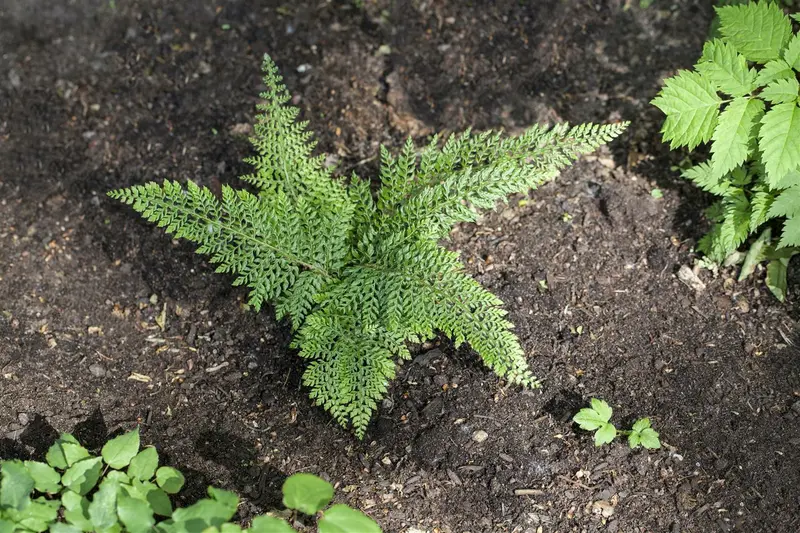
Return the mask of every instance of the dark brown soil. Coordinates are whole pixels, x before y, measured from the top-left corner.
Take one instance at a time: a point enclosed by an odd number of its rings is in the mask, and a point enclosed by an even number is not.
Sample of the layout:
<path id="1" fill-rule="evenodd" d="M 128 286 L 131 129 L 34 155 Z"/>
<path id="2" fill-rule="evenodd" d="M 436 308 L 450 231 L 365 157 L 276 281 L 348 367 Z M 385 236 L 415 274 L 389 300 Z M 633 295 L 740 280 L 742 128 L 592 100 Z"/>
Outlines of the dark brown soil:
<path id="1" fill-rule="evenodd" d="M 187 501 L 199 496 L 210 482 L 243 494 L 242 519 L 278 506 L 281 479 L 298 469 L 318 473 L 337 483 L 339 498 L 367 511 L 390 532 L 744 531 L 797 532 L 800 528 L 800 356 L 796 344 L 798 271 L 790 272 L 791 302 L 781 306 L 766 292 L 760 279 L 737 284 L 734 269 L 699 273 L 709 287 L 699 294 L 677 280 L 675 272 L 696 259 L 691 247 L 704 229 L 700 210 L 709 200 L 668 171 L 680 158 L 658 142 L 660 116 L 649 104 L 663 78 L 698 57 L 712 14 L 711 3 L 688 0 L 659 1 L 644 11 L 637 1 L 559 0 L 471 2 L 432 0 L 248 2 L 244 1 L 2 0 L 0 19 L 0 457 L 40 456 L 58 431 L 72 431 L 95 447 L 110 433 L 139 424 L 168 462 L 188 473 Z M 359 442 L 313 405 L 299 385 L 303 363 L 291 353 L 287 325 L 242 309 L 245 294 L 191 251 L 104 197 L 108 189 L 170 177 L 215 186 L 236 180 L 249 146 L 244 138 L 259 88 L 260 55 L 273 54 L 326 152 L 347 172 L 373 173 L 378 143 L 397 147 L 408 134 L 421 140 L 432 131 L 501 127 L 514 131 L 536 121 L 633 120 L 627 136 L 531 195 L 454 232 L 452 241 L 479 280 L 505 300 L 543 388 L 532 392 L 506 387 L 466 350 L 454 351 L 444 342 L 403 367 L 365 441 Z M 609 400 L 622 424 L 649 415 L 666 445 L 658 452 L 630 451 L 622 444 L 597 449 L 569 420 L 592 396 Z M 483 444 L 471 439 L 478 429 L 489 433 Z M 665 191 L 662 200 L 650 196 L 655 186 Z"/>

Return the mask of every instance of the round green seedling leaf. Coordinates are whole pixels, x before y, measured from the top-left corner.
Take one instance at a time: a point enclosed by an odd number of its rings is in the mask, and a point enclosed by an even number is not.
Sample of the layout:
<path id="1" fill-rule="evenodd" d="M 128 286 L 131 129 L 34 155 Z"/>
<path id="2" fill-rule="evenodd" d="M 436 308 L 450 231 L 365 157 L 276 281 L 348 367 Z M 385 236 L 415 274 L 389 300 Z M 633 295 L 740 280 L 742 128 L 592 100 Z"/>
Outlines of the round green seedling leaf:
<path id="1" fill-rule="evenodd" d="M 336 504 L 324 512 L 323 516 L 318 522 L 318 533 L 381 533 L 381 530 L 377 523 L 361 512 L 342 504 Z"/>
<path id="2" fill-rule="evenodd" d="M 306 473 L 299 473 L 291 476 L 285 481 L 282 488 L 283 496 L 283 503 L 287 508 L 297 510 L 308 515 L 312 515 L 319 511 L 323 508 L 330 502 L 334 495 L 334 488 L 330 483 L 314 475 Z"/>
<path id="3" fill-rule="evenodd" d="M 161 467 L 156 472 L 156 481 L 159 487 L 161 487 L 167 494 L 174 494 L 179 492 L 185 483 L 185 479 L 182 473 L 176 469 L 171 467 Z"/>
<path id="4" fill-rule="evenodd" d="M 251 526 L 247 531 L 250 533 L 297 533 L 285 520 L 270 516 L 259 516 L 253 520 Z"/>
<path id="5" fill-rule="evenodd" d="M 171 502 L 166 492 L 150 482 L 144 482 L 134 481 L 133 486 L 138 494 L 142 496 L 148 503 L 153 510 L 155 514 L 168 517 L 172 515 L 173 510 Z"/>
<path id="6" fill-rule="evenodd" d="M 49 501 L 43 498 L 38 498 L 33 500 L 21 510 L 11 509 L 6 509 L 6 515 L 11 521 L 16 523 L 19 529 L 37 532 L 42 532 L 47 530 L 49 524 L 57 519 L 60 503 L 56 500 Z"/>
<path id="7" fill-rule="evenodd" d="M 83 530 L 79 527 L 73 525 L 62 523 L 54 523 L 49 525 L 49 533 L 81 533 Z"/>
<path id="8" fill-rule="evenodd" d="M 2 480 L 0 480 L 0 508 L 5 508 L 21 510 L 30 503 L 30 495 L 35 486 L 35 481 L 23 463 L 19 461 L 3 461 L 0 465 L 0 471 L 2 475 Z"/>
<path id="9" fill-rule="evenodd" d="M 152 510 L 146 501 L 129 497 L 121 494 L 117 500 L 117 512 L 120 521 L 130 533 L 141 533 L 149 531 L 154 526 L 155 522 Z"/>
<path id="10" fill-rule="evenodd" d="M 77 527 L 84 531 L 93 531 L 93 526 L 88 514 L 89 502 L 87 498 L 70 491 L 65 491 L 62 496 L 61 502 L 65 509 L 64 514 L 64 518 L 68 523 Z"/>
<path id="11" fill-rule="evenodd" d="M 102 459 L 99 457 L 90 457 L 77 462 L 68 468 L 62 477 L 61 481 L 64 486 L 81 495 L 88 493 L 96 484 L 100 476 L 102 468 Z"/>
<path id="12" fill-rule="evenodd" d="M 127 472 L 129 477 L 144 481 L 152 479 L 158 466 L 158 453 L 154 447 L 147 447 L 139 452 L 130 462 Z"/>
<path id="13" fill-rule="evenodd" d="M 236 510 L 238 508 L 239 500 L 238 496 L 234 493 L 229 491 L 213 487 L 209 487 L 207 490 L 209 496 L 224 506 L 233 514 Z"/>
<path id="14" fill-rule="evenodd" d="M 33 479 L 35 484 L 35 489 L 40 492 L 54 494 L 60 491 L 61 487 L 60 483 L 61 475 L 53 468 L 49 464 L 33 461 L 25 461 L 25 466 Z"/>
<path id="15" fill-rule="evenodd" d="M 95 531 L 103 531 L 118 524 L 117 508 L 117 501 L 120 491 L 120 487 L 118 482 L 106 479 L 100 485 L 98 490 L 93 496 L 93 498 L 88 508 L 88 512 L 90 519 Z"/>
<path id="16" fill-rule="evenodd" d="M 134 430 L 116 437 L 108 441 L 103 447 L 101 453 L 104 461 L 111 467 L 115 469 L 120 469 L 129 465 L 131 461 L 137 454 L 139 450 L 140 444 L 139 427 Z"/>
<path id="17" fill-rule="evenodd" d="M 242 533 L 242 528 L 238 524 L 230 523 L 226 523 L 221 525 L 219 529 L 220 533 Z"/>

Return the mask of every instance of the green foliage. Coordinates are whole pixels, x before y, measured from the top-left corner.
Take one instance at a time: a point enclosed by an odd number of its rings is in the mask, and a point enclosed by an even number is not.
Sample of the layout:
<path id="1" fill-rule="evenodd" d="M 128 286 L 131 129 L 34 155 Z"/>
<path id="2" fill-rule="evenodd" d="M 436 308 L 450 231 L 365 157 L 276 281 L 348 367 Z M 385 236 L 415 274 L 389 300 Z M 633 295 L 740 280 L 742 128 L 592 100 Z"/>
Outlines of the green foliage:
<path id="1" fill-rule="evenodd" d="M 234 284 L 250 287 L 250 303 L 258 310 L 266 302 L 274 305 L 278 318 L 287 317 L 296 333 L 293 345 L 308 362 L 303 378 L 312 398 L 343 425 L 352 424 L 358 437 L 363 437 L 372 414 L 394 376 L 396 360 L 411 357 L 406 342 L 424 342 L 442 331 L 459 345 L 468 342 L 490 368 L 516 385 L 538 386 L 500 300 L 467 275 L 457 255 L 439 245 L 456 223 L 476 221 L 481 210 L 490 209 L 513 193 L 524 193 L 551 179 L 575 159 L 620 135 L 627 124 L 533 127 L 516 138 L 493 132 L 452 135 L 441 147 L 436 137 L 418 154 L 410 138 L 398 156 L 381 148 L 380 189 L 374 194 L 370 182 L 354 175 L 348 180 L 336 179 L 324 163 L 324 156 L 312 156 L 314 144 L 304 122 L 297 122 L 299 109 L 286 105 L 291 99 L 273 62 L 266 56 L 264 63 L 266 90 L 252 141 L 257 154 L 246 160 L 255 170 L 241 179 L 257 189 L 257 194 L 224 186 L 221 198 L 189 181 L 185 187 L 173 181 L 135 186 L 109 193 L 173 235 L 194 242 L 220 271 L 235 274 Z"/>
<path id="2" fill-rule="evenodd" d="M 684 171 L 683 175 L 702 189 L 721 197 L 707 213 L 713 224 L 711 231 L 698 243 L 698 249 L 714 262 L 721 263 L 756 233 L 762 236 L 753 243 L 739 279 L 752 275 L 757 263 L 768 259 L 767 286 L 781 302 L 786 296 L 786 267 L 790 258 L 800 250 L 800 80 L 800 36 L 793 34 L 791 21 L 775 3 L 729 1 L 717 8 L 719 37 L 708 41 L 694 71 L 682 71 L 666 81 L 662 90 L 652 103 L 666 114 L 662 137 L 674 148 L 685 146 L 692 150 L 701 143 L 711 142 L 711 159 Z"/>
<path id="3" fill-rule="evenodd" d="M 27 532 L 78 533 L 82 532 L 117 533 L 124 531 L 139 533 L 293 533 L 295 529 L 285 519 L 267 515 L 255 518 L 248 530 L 230 522 L 237 510 L 240 501 L 234 493 L 212 487 L 207 488 L 208 496 L 187 507 L 173 510 L 168 494 L 178 492 L 184 484 L 184 476 L 176 469 L 158 465 L 158 454 L 152 446 L 140 451 L 139 428 L 108 441 L 102 449 L 101 456 L 96 457 L 80 446 L 72 435 L 63 434 L 49 450 L 46 463 L 31 461 L 0 460 L 0 533 Z M 326 508 L 334 497 L 333 485 L 311 474 L 300 473 L 289 476 L 283 486 L 284 503 L 289 510 L 314 516 L 318 514 L 317 525 L 319 533 L 380 533 L 381 529 L 374 521 L 359 511 L 340 503 Z M 74 451 L 64 454 L 65 445 Z"/>
<path id="4" fill-rule="evenodd" d="M 573 417 L 573 421 L 578 424 L 581 429 L 594 432 L 595 445 L 600 446 L 611 443 L 618 435 L 627 435 L 630 448 L 635 449 L 640 445 L 648 449 L 657 449 L 661 446 L 658 433 L 652 428 L 649 418 L 643 418 L 636 421 L 630 430 L 619 430 L 610 422 L 613 412 L 612 408 L 603 400 L 592 398 L 590 402 L 591 407 L 582 409 Z"/>

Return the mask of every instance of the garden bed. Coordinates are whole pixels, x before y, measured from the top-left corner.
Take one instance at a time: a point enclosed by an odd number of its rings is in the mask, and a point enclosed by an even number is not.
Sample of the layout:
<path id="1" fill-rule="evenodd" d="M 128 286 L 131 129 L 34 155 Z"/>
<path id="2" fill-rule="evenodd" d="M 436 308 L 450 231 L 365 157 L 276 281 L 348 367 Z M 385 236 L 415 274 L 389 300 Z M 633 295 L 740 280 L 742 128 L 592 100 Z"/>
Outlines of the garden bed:
<path id="1" fill-rule="evenodd" d="M 642 9 L 631 1 L 365 2 L 218 2 L 26 1 L 0 9 L 0 458 L 40 456 L 59 431 L 72 431 L 86 444 L 99 446 L 108 434 L 140 424 L 144 441 L 157 445 L 163 460 L 187 473 L 187 502 L 214 484 L 242 494 L 241 519 L 280 505 L 280 482 L 296 470 L 315 472 L 338 484 L 337 497 L 366 511 L 389 532 L 738 531 L 800 531 L 800 354 L 797 345 L 797 268 L 789 272 L 790 302 L 779 305 L 758 278 L 737 284 L 735 267 L 698 273 L 707 287 L 700 293 L 677 280 L 677 269 L 694 263 L 693 245 L 706 228 L 700 212 L 709 200 L 669 169 L 680 160 L 658 141 L 662 115 L 648 104 L 665 77 L 695 62 L 712 16 L 711 3 L 679 0 Z M 525 198 L 518 197 L 476 223 L 456 228 L 450 241 L 479 281 L 504 300 L 542 388 L 530 392 L 507 387 L 467 349 L 453 350 L 449 343 L 421 347 L 415 359 L 401 367 L 387 399 L 361 443 L 313 404 L 299 384 L 303 365 L 289 348 L 289 326 L 244 309 L 246 294 L 195 254 L 104 195 L 110 189 L 166 178 L 195 181 L 214 189 L 238 182 L 260 84 L 260 55 L 271 53 L 325 151 L 344 173 L 376 174 L 379 143 L 398 148 L 409 134 L 421 143 L 431 132 L 502 127 L 514 133 L 534 122 L 632 120 L 627 135 Z M 592 396 L 608 400 L 622 423 L 649 415 L 665 446 L 657 452 L 631 451 L 621 444 L 599 448 L 569 420 Z"/>

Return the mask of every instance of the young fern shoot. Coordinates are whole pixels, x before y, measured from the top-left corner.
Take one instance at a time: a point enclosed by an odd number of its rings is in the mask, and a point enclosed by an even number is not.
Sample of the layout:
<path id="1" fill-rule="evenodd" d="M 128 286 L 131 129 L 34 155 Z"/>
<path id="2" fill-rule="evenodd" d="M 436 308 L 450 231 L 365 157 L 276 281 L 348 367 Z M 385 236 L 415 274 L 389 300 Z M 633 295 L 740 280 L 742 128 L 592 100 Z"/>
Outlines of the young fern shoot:
<path id="1" fill-rule="evenodd" d="M 304 122 L 297 122 L 299 110 L 286 104 L 291 100 L 273 61 L 266 55 L 263 63 L 266 87 L 252 140 L 256 154 L 246 160 L 254 171 L 241 179 L 258 189 L 257 194 L 224 186 L 221 198 L 189 181 L 184 187 L 172 181 L 134 186 L 108 193 L 177 237 L 193 241 L 220 271 L 235 274 L 234 284 L 250 287 L 249 303 L 257 310 L 265 303 L 273 304 L 278 318 L 288 318 L 296 335 L 292 345 L 309 362 L 303 378 L 312 398 L 344 426 L 351 424 L 360 439 L 364 436 L 369 420 L 395 374 L 395 361 L 411 357 L 407 342 L 424 342 L 443 332 L 458 345 L 468 342 L 489 368 L 513 383 L 530 387 L 538 386 L 500 300 L 467 274 L 457 254 L 439 245 L 456 223 L 476 220 L 480 210 L 490 209 L 513 193 L 528 191 L 551 179 L 576 158 L 619 136 L 628 124 L 532 127 L 516 138 L 493 132 L 474 134 L 468 131 L 448 138 L 442 147 L 435 137 L 419 156 L 410 138 L 397 156 L 381 148 L 380 190 L 374 195 L 369 181 L 354 175 L 347 181 L 335 178 L 324 164 L 324 155 L 313 156 L 314 144 Z"/>

